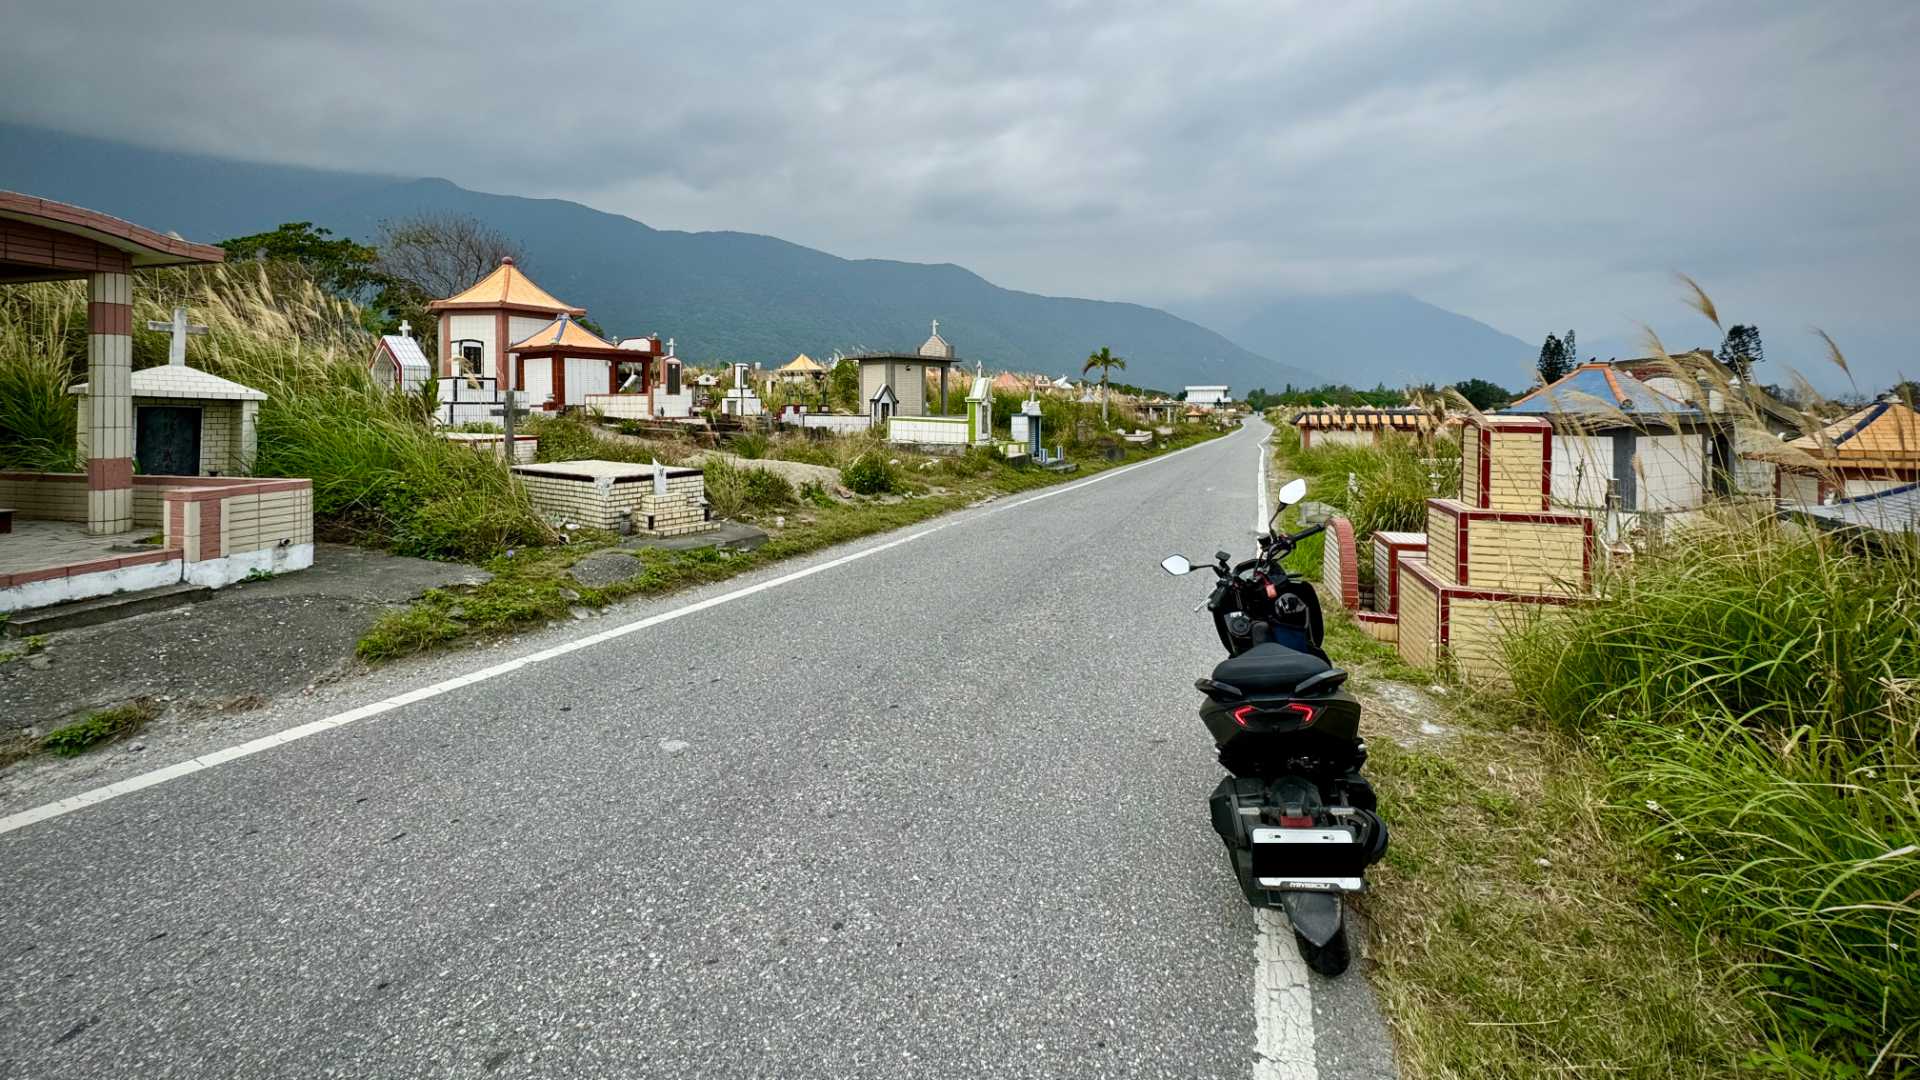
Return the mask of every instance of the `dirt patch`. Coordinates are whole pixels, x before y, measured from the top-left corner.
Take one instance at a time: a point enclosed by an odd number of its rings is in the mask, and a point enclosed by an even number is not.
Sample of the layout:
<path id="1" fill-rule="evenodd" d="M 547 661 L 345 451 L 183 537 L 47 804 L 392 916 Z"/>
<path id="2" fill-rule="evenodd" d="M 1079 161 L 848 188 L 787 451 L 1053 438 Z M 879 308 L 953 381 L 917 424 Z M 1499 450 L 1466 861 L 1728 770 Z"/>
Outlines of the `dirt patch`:
<path id="1" fill-rule="evenodd" d="M 723 458 L 729 463 L 739 467 L 762 469 L 784 477 L 797 487 L 808 482 L 817 482 L 831 490 L 841 485 L 840 471 L 832 467 L 775 459 L 761 458 L 749 459 L 718 451 L 703 451 L 688 457 L 688 464 L 695 465 L 712 458 Z"/>
<path id="2" fill-rule="evenodd" d="M 0 733 L 36 727 L 43 734 L 64 720 L 136 698 L 152 698 L 170 719 L 252 705 L 338 675 L 351 664 L 355 642 L 389 605 L 410 601 L 431 588 L 485 580 L 486 574 L 469 566 L 395 557 L 368 550 L 322 544 L 312 569 L 228 586 L 201 603 L 46 636 L 43 648 L 33 655 L 0 664 Z"/>

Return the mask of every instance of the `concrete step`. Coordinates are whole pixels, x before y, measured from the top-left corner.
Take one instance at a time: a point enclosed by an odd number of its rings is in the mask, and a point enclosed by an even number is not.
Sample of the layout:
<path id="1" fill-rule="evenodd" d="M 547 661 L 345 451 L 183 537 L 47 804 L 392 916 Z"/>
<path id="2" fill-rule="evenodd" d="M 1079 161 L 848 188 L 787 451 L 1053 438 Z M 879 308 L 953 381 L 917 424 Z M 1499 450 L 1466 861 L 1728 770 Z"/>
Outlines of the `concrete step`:
<path id="1" fill-rule="evenodd" d="M 16 612 L 3 624 L 6 634 L 13 637 L 24 637 L 101 624 L 141 614 L 168 609 L 208 599 L 213 594 L 210 587 L 185 584 L 179 584 L 152 589 L 122 593 Z"/>

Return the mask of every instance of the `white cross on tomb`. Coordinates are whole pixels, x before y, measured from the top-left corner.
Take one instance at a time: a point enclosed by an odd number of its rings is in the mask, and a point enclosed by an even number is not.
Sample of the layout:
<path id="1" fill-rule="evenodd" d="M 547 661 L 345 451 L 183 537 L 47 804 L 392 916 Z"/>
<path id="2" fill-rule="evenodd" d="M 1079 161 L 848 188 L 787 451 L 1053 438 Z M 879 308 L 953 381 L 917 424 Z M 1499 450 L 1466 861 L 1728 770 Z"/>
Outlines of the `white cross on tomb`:
<path id="1" fill-rule="evenodd" d="M 170 331 L 169 364 L 173 366 L 184 366 L 186 355 L 186 339 L 188 335 L 204 335 L 209 331 L 205 325 L 188 323 L 186 306 L 176 306 L 170 321 L 148 320 L 147 327 L 150 331 Z"/>

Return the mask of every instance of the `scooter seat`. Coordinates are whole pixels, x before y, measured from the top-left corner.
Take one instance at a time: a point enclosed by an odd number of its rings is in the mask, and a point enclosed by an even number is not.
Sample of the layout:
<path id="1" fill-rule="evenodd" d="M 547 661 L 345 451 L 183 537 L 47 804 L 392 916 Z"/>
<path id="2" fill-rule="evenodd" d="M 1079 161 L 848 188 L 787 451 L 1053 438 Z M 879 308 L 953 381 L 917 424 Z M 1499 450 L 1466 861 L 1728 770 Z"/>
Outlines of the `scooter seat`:
<path id="1" fill-rule="evenodd" d="M 1304 680 L 1331 669 L 1331 665 L 1321 658 L 1270 642 L 1256 645 L 1240 654 L 1220 662 L 1212 672 L 1214 682 L 1229 684 L 1249 696 L 1275 695 L 1287 693 Z"/>

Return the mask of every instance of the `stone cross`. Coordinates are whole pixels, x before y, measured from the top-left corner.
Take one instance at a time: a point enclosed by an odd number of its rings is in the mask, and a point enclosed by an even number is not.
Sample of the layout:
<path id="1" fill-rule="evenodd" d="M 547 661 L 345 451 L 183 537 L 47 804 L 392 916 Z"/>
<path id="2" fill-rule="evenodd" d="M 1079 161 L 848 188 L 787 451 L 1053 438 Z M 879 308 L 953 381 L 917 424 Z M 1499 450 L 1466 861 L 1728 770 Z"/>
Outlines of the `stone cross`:
<path id="1" fill-rule="evenodd" d="M 931 324 L 932 334 L 937 337 L 938 325 L 938 320 L 934 319 Z"/>
<path id="2" fill-rule="evenodd" d="M 398 332 L 400 336 L 407 337 L 411 337 L 411 327 L 409 322 L 403 319 L 398 328 Z"/>
<path id="3" fill-rule="evenodd" d="M 186 306 L 176 306 L 170 321 L 149 320 L 146 327 L 151 331 L 170 331 L 169 364 L 173 366 L 184 366 L 186 357 L 186 339 L 188 335 L 205 335 L 209 331 L 206 325 L 188 323 Z"/>
<path id="4" fill-rule="evenodd" d="M 510 467 L 515 463 L 516 421 L 529 415 L 529 411 L 519 403 L 524 391 L 507 390 L 500 393 L 501 407 L 489 409 L 489 415 L 499 416 L 502 422 L 504 451 L 507 463 Z"/>
<path id="5" fill-rule="evenodd" d="M 675 340 L 670 337 L 666 343 L 666 355 L 674 355 L 675 345 Z"/>

